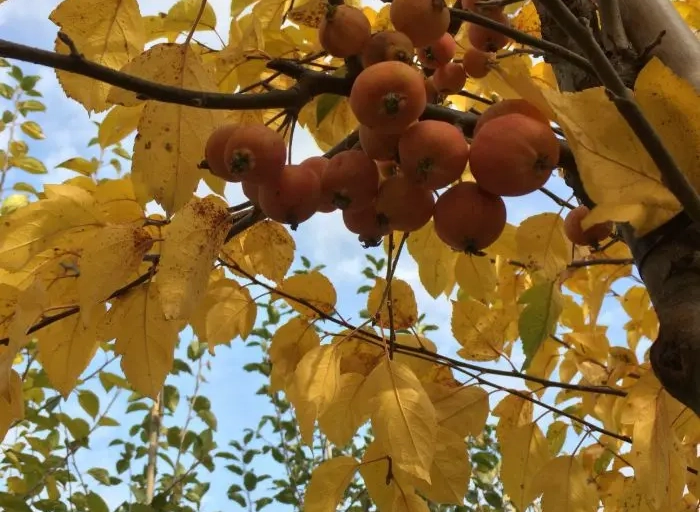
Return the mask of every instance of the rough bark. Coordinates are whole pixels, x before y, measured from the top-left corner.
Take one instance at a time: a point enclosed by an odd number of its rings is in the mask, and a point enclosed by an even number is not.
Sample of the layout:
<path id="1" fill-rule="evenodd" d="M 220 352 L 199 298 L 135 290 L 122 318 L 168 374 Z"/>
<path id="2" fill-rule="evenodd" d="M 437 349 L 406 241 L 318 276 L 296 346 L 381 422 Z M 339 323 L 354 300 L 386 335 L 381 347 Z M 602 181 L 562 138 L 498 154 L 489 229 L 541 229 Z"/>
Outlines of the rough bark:
<path id="1" fill-rule="evenodd" d="M 682 213 L 643 238 L 635 238 L 629 226 L 618 226 L 633 255 L 660 322 L 659 334 L 652 346 L 650 357 L 654 372 L 670 394 L 700 415 L 700 225 L 694 224 Z M 609 56 L 630 87 L 642 63 L 635 59 L 635 55 L 656 55 L 677 74 L 690 82 L 700 91 L 700 43 L 668 0 L 619 0 L 622 22 L 635 51 L 630 53 L 628 48 L 618 54 L 613 51 Z M 583 75 L 579 69 L 559 60 L 550 60 L 562 90 L 578 91 L 599 85 L 597 81 Z M 576 49 L 541 4 L 534 0 L 542 22 L 542 36 L 553 42 Z M 567 5 L 581 20 L 588 20 L 596 34 L 600 33 L 594 25 L 594 6 L 591 0 L 567 0 Z M 582 186 L 575 169 L 568 169 L 566 175 L 567 181 L 582 202 L 592 205 Z"/>

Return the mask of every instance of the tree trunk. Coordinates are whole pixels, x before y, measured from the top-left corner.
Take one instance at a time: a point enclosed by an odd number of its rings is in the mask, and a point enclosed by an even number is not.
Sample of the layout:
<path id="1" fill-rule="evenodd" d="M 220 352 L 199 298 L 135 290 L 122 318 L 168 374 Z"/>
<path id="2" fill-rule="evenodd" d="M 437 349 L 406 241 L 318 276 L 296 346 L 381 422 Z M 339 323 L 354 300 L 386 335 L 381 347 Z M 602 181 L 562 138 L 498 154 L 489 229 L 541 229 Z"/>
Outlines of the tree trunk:
<path id="1" fill-rule="evenodd" d="M 641 276 L 646 286 L 660 322 L 659 334 L 652 346 L 650 357 L 654 372 L 670 394 L 700 415 L 700 225 L 692 224 L 688 216 L 682 213 L 642 238 L 635 238 L 629 225 L 618 226 L 633 255 Z M 700 43 L 668 0 L 618 0 L 620 7 L 619 14 L 627 36 L 634 50 L 631 54 L 656 56 L 677 74 L 687 80 L 700 92 Z M 579 69 L 563 61 L 550 59 L 562 91 L 578 91 L 599 85 L 597 81 L 583 75 Z M 542 37 L 576 51 L 576 48 L 539 1 L 534 0 L 542 23 Z M 630 62 L 630 53 L 621 50 L 619 54 L 613 53 L 610 58 L 627 84 L 632 87 L 635 72 L 644 62 Z M 567 5 L 581 20 L 588 20 L 594 33 L 600 37 L 593 5 L 590 0 L 566 0 Z M 584 204 L 591 204 L 574 169 L 567 169 L 567 182 Z"/>

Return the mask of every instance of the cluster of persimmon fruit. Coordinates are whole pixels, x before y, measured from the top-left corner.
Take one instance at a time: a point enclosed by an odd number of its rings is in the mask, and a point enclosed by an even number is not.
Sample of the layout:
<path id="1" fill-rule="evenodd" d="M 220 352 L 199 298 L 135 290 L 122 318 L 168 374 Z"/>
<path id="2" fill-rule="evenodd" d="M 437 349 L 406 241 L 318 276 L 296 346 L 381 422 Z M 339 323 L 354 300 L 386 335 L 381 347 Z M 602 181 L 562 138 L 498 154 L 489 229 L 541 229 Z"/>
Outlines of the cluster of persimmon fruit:
<path id="1" fill-rule="evenodd" d="M 283 136 L 263 124 L 225 124 L 212 132 L 206 144 L 205 158 L 212 173 L 228 181 L 241 183 L 244 195 L 272 220 L 291 225 L 292 229 L 318 212 L 341 210 L 344 224 L 366 247 L 379 244 L 383 237 L 393 231 L 414 232 L 432 220 L 438 237 L 457 251 L 477 252 L 491 245 L 503 232 L 506 222 L 506 208 L 503 198 L 529 194 L 544 185 L 559 160 L 559 142 L 545 114 L 523 99 L 508 99 L 493 104 L 478 118 L 470 145 L 460 127 L 445 121 L 420 118 L 429 102 L 434 102 L 439 94 L 456 93 L 464 87 L 467 74 L 476 78 L 486 76 L 495 57 L 494 52 L 507 44 L 508 39 L 500 33 L 473 24 L 469 26 L 470 47 L 461 62 L 452 62 L 457 45 L 448 30 L 450 13 L 442 0 L 393 0 L 389 14 L 395 29 L 371 33 L 371 25 L 362 10 L 346 5 L 330 5 L 319 27 L 319 42 L 330 55 L 343 58 L 359 56 L 363 68 L 354 80 L 348 103 L 359 123 L 359 143 L 328 158 L 322 155 L 309 158 L 296 165 L 287 164 L 287 148 Z M 501 8 L 481 12 L 506 25 L 508 21 Z M 461 181 L 468 164 L 475 181 Z M 476 0 L 462 0 L 463 8 L 476 9 Z M 435 70 L 427 79 L 425 69 Z"/>

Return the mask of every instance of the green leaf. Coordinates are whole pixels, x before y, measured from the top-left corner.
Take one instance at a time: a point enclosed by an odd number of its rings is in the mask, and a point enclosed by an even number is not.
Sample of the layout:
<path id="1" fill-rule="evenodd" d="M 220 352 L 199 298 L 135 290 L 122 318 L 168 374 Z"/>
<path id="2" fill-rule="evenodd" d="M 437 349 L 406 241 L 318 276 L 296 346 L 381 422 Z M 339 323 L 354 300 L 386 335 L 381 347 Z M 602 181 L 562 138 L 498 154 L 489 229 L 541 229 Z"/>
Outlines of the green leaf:
<path id="1" fill-rule="evenodd" d="M 39 192 L 31 185 L 27 183 L 23 182 L 18 182 L 13 185 L 13 190 L 18 191 L 30 193 L 37 197 L 39 196 Z"/>
<path id="2" fill-rule="evenodd" d="M 102 416 L 98 422 L 99 427 L 100 426 L 112 426 L 116 427 L 121 425 L 118 421 L 112 418 L 107 416 Z"/>
<path id="3" fill-rule="evenodd" d="M 112 388 L 116 387 L 124 389 L 129 389 L 129 385 L 127 381 L 122 377 L 116 374 L 109 372 L 104 371 L 99 374 L 99 379 L 105 391 L 109 392 Z"/>
<path id="4" fill-rule="evenodd" d="M 340 102 L 343 98 L 341 95 L 330 94 L 326 93 L 319 96 L 317 103 L 316 110 L 317 126 L 320 126 L 321 123 Z"/>
<path id="5" fill-rule="evenodd" d="M 32 512 L 31 508 L 19 497 L 6 493 L 0 491 L 0 508 L 5 511 L 12 512 Z"/>
<path id="6" fill-rule="evenodd" d="M 42 175 L 48 172 L 44 164 L 39 160 L 33 157 L 25 156 L 19 157 L 10 157 L 10 165 L 16 167 L 25 171 L 31 174 L 38 175 Z"/>
<path id="7" fill-rule="evenodd" d="M 57 165 L 56 168 L 64 168 L 88 177 L 95 173 L 99 167 L 99 160 L 93 158 L 90 160 L 80 157 L 74 157 L 63 162 Z"/>
<path id="8" fill-rule="evenodd" d="M 13 65 L 9 75 L 19 81 L 21 81 L 24 76 L 22 70 L 17 66 Z"/>
<path id="9" fill-rule="evenodd" d="M 14 93 L 14 88 L 9 85 L 4 83 L 0 83 L 0 96 L 1 96 L 6 99 L 11 99 Z"/>
<path id="10" fill-rule="evenodd" d="M 211 408 L 211 404 L 210 400 L 206 397 L 199 395 L 194 399 L 193 409 L 198 412 L 202 410 L 208 410 Z"/>
<path id="11" fill-rule="evenodd" d="M 217 430 L 218 422 L 216 416 L 209 410 L 203 410 L 198 412 L 199 417 L 207 426 L 213 430 Z"/>
<path id="12" fill-rule="evenodd" d="M 87 494 L 86 499 L 88 508 L 90 512 L 109 512 L 109 508 L 105 501 L 97 494 L 91 491 Z"/>
<path id="13" fill-rule="evenodd" d="M 41 127 L 39 124 L 33 121 L 24 121 L 20 126 L 21 130 L 27 135 L 32 138 L 36 140 L 41 140 L 45 138 L 45 136 Z"/>
<path id="14" fill-rule="evenodd" d="M 250 472 L 247 472 L 244 476 L 244 485 L 247 491 L 252 491 L 256 488 L 257 484 L 257 479 L 256 475 Z"/>
<path id="15" fill-rule="evenodd" d="M 561 294 L 555 282 L 545 281 L 535 285 L 523 293 L 518 302 L 526 305 L 519 318 L 518 324 L 520 337 L 523 343 L 523 349 L 526 359 L 523 365 L 523 370 L 527 369 L 542 342 L 554 332 L 563 307 Z"/>
<path id="16" fill-rule="evenodd" d="M 40 76 L 33 75 L 31 76 L 26 76 L 20 80 L 20 86 L 24 91 L 28 91 L 33 90 L 36 85 L 41 78 Z"/>
<path id="17" fill-rule="evenodd" d="M 2 118 L 1 118 L 4 123 L 10 123 L 15 120 L 15 115 L 10 111 L 9 110 L 5 110 L 2 115 Z"/>
<path id="18" fill-rule="evenodd" d="M 97 415 L 99 411 L 99 398 L 92 392 L 88 390 L 80 390 L 78 398 L 79 403 L 84 410 L 94 419 Z"/>
<path id="19" fill-rule="evenodd" d="M 87 470 L 87 473 L 100 483 L 106 485 L 110 485 L 110 478 L 109 473 L 106 469 L 102 468 L 91 468 Z"/>
<path id="20" fill-rule="evenodd" d="M 169 411 L 174 412 L 177 408 L 180 399 L 180 395 L 178 389 L 174 386 L 170 385 L 166 385 L 163 392 L 163 399 L 164 405 Z"/>
<path id="21" fill-rule="evenodd" d="M 75 440 L 79 440 L 87 437 L 90 431 L 90 427 L 88 423 L 84 420 L 80 418 L 67 418 L 62 421 L 72 436 Z"/>
<path id="22" fill-rule="evenodd" d="M 5 59 L 0 57 L 0 67 L 10 67 L 10 66 L 9 62 Z"/>
<path id="23" fill-rule="evenodd" d="M 46 110 L 46 106 L 41 102 L 37 100 L 28 100 L 17 103 L 18 110 L 25 116 L 29 112 L 43 112 Z"/>
<path id="24" fill-rule="evenodd" d="M 264 497 L 259 499 L 255 502 L 256 506 L 256 512 L 259 511 L 266 506 L 272 503 L 273 503 L 273 499 L 272 499 L 268 497 Z"/>

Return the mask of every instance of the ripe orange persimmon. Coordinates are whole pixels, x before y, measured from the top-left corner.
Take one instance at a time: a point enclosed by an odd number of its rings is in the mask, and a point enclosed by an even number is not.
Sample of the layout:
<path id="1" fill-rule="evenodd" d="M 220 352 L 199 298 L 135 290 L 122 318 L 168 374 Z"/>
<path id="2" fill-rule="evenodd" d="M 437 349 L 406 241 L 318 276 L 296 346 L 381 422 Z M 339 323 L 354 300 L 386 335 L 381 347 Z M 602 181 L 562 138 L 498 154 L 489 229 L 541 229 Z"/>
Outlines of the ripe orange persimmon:
<path id="1" fill-rule="evenodd" d="M 444 0 L 393 0 L 390 9 L 390 19 L 396 29 L 406 34 L 411 40 L 414 46 L 419 48 L 427 46 L 435 42 L 447 31 L 450 21 L 450 14 Z"/>
<path id="2" fill-rule="evenodd" d="M 371 24 L 363 12 L 359 9 L 345 4 L 339 5 L 328 5 L 326 15 L 321 21 L 319 28 L 319 41 L 321 45 L 330 55 L 341 58 L 345 58 L 354 55 L 360 54 L 371 37 Z"/>
<path id="3" fill-rule="evenodd" d="M 398 151 L 398 144 L 401 134 L 384 134 L 376 131 L 364 125 L 360 125 L 359 130 L 359 140 L 362 148 L 369 157 L 376 160 L 392 160 L 396 158 Z"/>
<path id="4" fill-rule="evenodd" d="M 440 93 L 449 94 L 455 94 L 462 90 L 466 82 L 466 74 L 463 67 L 460 63 L 450 62 L 436 69 L 432 77 L 435 87 Z"/>
<path id="5" fill-rule="evenodd" d="M 240 125 L 231 123 L 220 126 L 211 132 L 205 147 L 205 158 L 210 170 L 213 174 L 226 180 L 231 181 L 229 177 L 228 168 L 224 157 L 224 153 L 227 141 L 231 135 Z"/>
<path id="6" fill-rule="evenodd" d="M 478 0 L 461 0 L 461 5 L 463 10 L 469 10 L 483 15 L 490 16 L 495 12 L 502 12 L 503 8 L 499 6 L 492 6 L 488 7 L 480 5 L 476 5 Z"/>
<path id="7" fill-rule="evenodd" d="M 432 76 L 426 78 L 424 82 L 426 94 L 426 99 L 427 103 L 434 104 L 438 102 L 440 94 L 435 86 Z"/>
<path id="8" fill-rule="evenodd" d="M 250 125 L 241 125 L 231 133 L 226 143 L 224 151 L 224 160 L 227 166 L 225 180 L 234 182 L 247 181 L 257 184 L 261 184 L 274 182 L 279 176 L 286 162 L 287 152 L 285 140 L 279 133 L 261 124 L 252 124 Z"/>
<path id="9" fill-rule="evenodd" d="M 360 123 L 380 133 L 400 133 L 404 130 L 421 115 L 426 105 L 426 93 L 423 75 L 419 71 L 404 63 L 396 61 L 388 61 L 375 64 L 363 70 L 357 77 L 352 87 L 349 99 L 350 106 L 357 119 Z"/>
<path id="10" fill-rule="evenodd" d="M 402 32 L 390 30 L 385 30 L 373 34 L 365 46 L 361 55 L 362 66 L 366 68 L 377 63 L 387 61 L 399 61 L 407 64 L 411 63 L 415 52 L 413 44 L 409 37 Z"/>
<path id="11" fill-rule="evenodd" d="M 462 182 L 453 186 L 441 195 L 436 202 L 433 218 L 435 230 L 439 238 L 446 244 L 455 250 L 463 252 L 474 252 L 482 250 L 496 241 L 503 231 L 506 223 L 506 207 L 502 198 L 484 191 L 476 184 L 472 182 Z"/>
<path id="12" fill-rule="evenodd" d="M 564 222 L 564 227 L 565 233 L 571 242 L 578 245 L 593 245 L 603 240 L 612 234 L 612 230 L 613 226 L 612 222 L 606 222 L 594 225 L 584 231 L 581 225 L 582 220 L 591 212 L 588 207 L 582 205 L 575 208 L 568 213 Z"/>
<path id="13" fill-rule="evenodd" d="M 376 198 L 379 184 L 379 176 L 376 162 L 362 151 L 353 149 L 343 151 L 333 156 L 330 160 L 321 180 L 322 202 L 330 201 L 341 210 L 362 208 L 369 204 Z"/>
<path id="14" fill-rule="evenodd" d="M 398 175 L 387 179 L 380 185 L 376 204 L 378 213 L 386 219 L 393 230 L 409 232 L 417 230 L 426 224 L 432 216 L 435 202 L 432 191 L 413 182 L 400 175 Z"/>
<path id="15" fill-rule="evenodd" d="M 454 38 L 450 33 L 445 33 L 438 40 L 431 44 L 418 50 L 417 55 L 419 60 L 424 67 L 430 69 L 434 69 L 449 63 L 454 57 L 456 50 L 456 43 Z"/>
<path id="16" fill-rule="evenodd" d="M 484 52 L 473 47 L 466 50 L 462 60 L 462 65 L 466 74 L 470 77 L 479 79 L 485 77 L 489 72 L 492 66 L 496 62 L 495 53 Z"/>
<path id="17" fill-rule="evenodd" d="M 545 184 L 559 160 L 559 142 L 549 125 L 522 114 L 508 114 L 488 121 L 481 128 L 472 142 L 469 161 L 472 174 L 481 188 L 493 194 L 504 196 L 520 196 L 533 192 Z"/>
<path id="18" fill-rule="evenodd" d="M 320 203 L 321 195 L 320 179 L 311 166 L 285 165 L 276 183 L 260 185 L 258 193 L 260 209 L 271 219 L 281 223 L 290 224 L 293 230 L 301 223 L 311 218 L 317 210 Z"/>
<path id="19" fill-rule="evenodd" d="M 259 205 L 259 185 L 254 184 L 246 181 L 241 182 L 242 190 L 243 194 L 255 205 Z"/>
<path id="20" fill-rule="evenodd" d="M 358 209 L 344 210 L 342 213 L 344 224 L 348 230 L 358 235 L 361 242 L 365 245 L 374 246 L 384 236 L 391 232 L 391 227 L 384 217 L 378 214 L 375 200 L 364 208 Z"/>
<path id="21" fill-rule="evenodd" d="M 468 28 L 467 36 L 470 42 L 473 47 L 479 50 L 487 52 L 494 52 L 506 46 L 510 40 L 507 36 L 495 30 L 486 28 L 471 22 Z M 490 12 L 483 12 L 482 14 L 503 25 L 509 25 L 509 21 L 507 16 L 501 10 Z"/>
<path id="22" fill-rule="evenodd" d="M 314 171 L 322 182 L 322 178 L 327 168 L 329 161 L 328 157 L 320 156 L 313 156 L 315 157 L 310 157 L 301 162 L 299 165 L 303 167 L 307 167 Z M 326 200 L 322 197 L 317 211 L 324 213 L 329 213 L 334 211 L 338 208 L 333 204 L 331 200 Z"/>
<path id="23" fill-rule="evenodd" d="M 466 167 L 469 155 L 469 146 L 461 130 L 448 122 L 433 120 L 424 120 L 412 125 L 401 137 L 399 144 L 399 155 L 403 174 L 410 180 L 430 189 L 437 189 L 442 188 L 459 179 Z"/>
<path id="24" fill-rule="evenodd" d="M 488 121 L 504 115 L 516 113 L 528 116 L 545 124 L 549 124 L 547 117 L 535 106 L 529 102 L 523 99 L 505 99 L 490 106 L 480 115 L 473 131 L 473 136 L 476 136 L 481 127 Z"/>
<path id="25" fill-rule="evenodd" d="M 380 179 L 380 183 L 394 176 L 401 174 L 400 168 L 396 161 L 388 160 L 386 161 L 377 161 L 377 163 Z"/>

